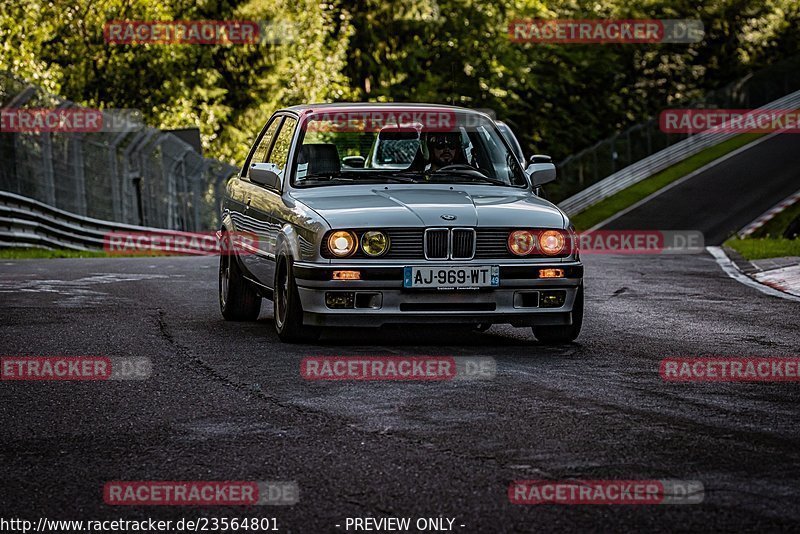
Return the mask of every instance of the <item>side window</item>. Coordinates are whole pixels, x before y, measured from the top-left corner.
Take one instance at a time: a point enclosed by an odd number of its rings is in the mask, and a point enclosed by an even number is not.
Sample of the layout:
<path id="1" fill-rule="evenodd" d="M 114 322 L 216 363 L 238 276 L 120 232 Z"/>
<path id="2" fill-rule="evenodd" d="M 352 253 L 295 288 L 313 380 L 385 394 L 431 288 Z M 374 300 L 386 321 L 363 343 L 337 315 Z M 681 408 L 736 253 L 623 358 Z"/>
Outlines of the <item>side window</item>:
<path id="1" fill-rule="evenodd" d="M 275 143 L 269 156 L 269 162 L 277 166 L 280 170 L 280 174 L 283 174 L 287 163 L 289 151 L 295 127 L 297 121 L 291 117 L 286 117 L 282 126 L 276 138 Z"/>
<path id="2" fill-rule="evenodd" d="M 266 162 L 266 157 L 271 143 L 281 121 L 280 117 L 272 122 L 265 133 L 248 164 L 257 163 L 262 163 Z"/>

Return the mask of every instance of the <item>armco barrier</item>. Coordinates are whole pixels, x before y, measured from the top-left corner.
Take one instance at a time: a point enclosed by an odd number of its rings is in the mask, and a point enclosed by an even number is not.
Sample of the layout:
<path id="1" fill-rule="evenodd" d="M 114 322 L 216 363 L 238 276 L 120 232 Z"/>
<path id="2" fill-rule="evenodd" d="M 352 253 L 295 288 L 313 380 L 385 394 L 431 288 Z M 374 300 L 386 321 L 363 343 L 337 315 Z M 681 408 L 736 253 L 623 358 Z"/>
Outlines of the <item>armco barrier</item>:
<path id="1" fill-rule="evenodd" d="M 180 232 L 154 228 L 117 223 L 80 216 L 48 205 L 33 199 L 0 190 L 0 248 L 13 247 L 26 248 L 33 247 L 60 248 L 76 250 L 103 250 L 105 236 L 111 232 L 144 232 L 160 235 L 176 235 Z"/>
<path id="2" fill-rule="evenodd" d="M 666 133 L 661 128 L 659 116 L 637 124 L 599 141 L 593 145 L 567 157 L 557 163 L 559 181 L 546 187 L 548 197 L 559 203 L 613 174 L 686 139 L 690 133 Z M 688 109 L 751 109 L 768 104 L 775 100 L 800 89 L 800 55 L 795 55 L 751 73 L 727 85 L 703 94 L 686 93 L 672 100 L 670 107 Z"/>
<path id="3" fill-rule="evenodd" d="M 145 120 L 135 110 L 94 110 L 82 107 L 0 72 L 0 108 L 8 125 L 14 124 L 11 118 L 24 116 L 29 124 L 38 112 L 59 113 L 75 116 L 80 112 L 87 116 L 102 114 L 104 128 L 96 131 L 37 131 L 32 128 L 11 127 L 0 132 L 0 190 L 31 198 L 80 216 L 119 223 L 193 232 L 210 230 L 218 227 L 219 203 L 227 179 L 238 170 L 225 162 L 204 157 L 189 144 L 174 134 L 143 125 Z"/>
<path id="4" fill-rule="evenodd" d="M 569 215 L 574 215 L 630 186 L 635 184 L 705 149 L 716 145 L 738 134 L 735 133 L 719 133 L 725 127 L 716 127 L 694 135 L 619 171 L 559 203 L 559 207 Z M 775 109 L 793 109 L 800 104 L 800 91 L 796 91 L 759 108 L 764 110 Z"/>

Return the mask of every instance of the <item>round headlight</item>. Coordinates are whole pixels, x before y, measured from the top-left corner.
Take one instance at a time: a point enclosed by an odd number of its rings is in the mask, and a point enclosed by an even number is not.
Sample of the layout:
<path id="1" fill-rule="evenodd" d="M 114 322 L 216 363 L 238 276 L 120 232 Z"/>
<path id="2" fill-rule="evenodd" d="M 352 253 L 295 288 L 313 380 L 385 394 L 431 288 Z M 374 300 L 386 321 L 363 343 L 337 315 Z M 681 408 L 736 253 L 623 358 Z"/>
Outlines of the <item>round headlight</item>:
<path id="1" fill-rule="evenodd" d="M 390 244 L 388 236 L 382 232 L 378 231 L 368 231 L 363 234 L 361 238 L 361 247 L 365 254 L 373 257 L 380 256 L 387 252 Z"/>
<path id="2" fill-rule="evenodd" d="M 331 233 L 328 239 L 328 248 L 333 255 L 339 257 L 345 257 L 354 253 L 357 246 L 357 241 L 355 236 L 352 232 L 346 231 L 336 231 Z"/>
<path id="3" fill-rule="evenodd" d="M 527 230 L 518 230 L 513 232 L 509 235 L 508 242 L 508 247 L 513 254 L 520 256 L 528 255 L 536 248 L 536 242 L 534 234 Z"/>
<path id="4" fill-rule="evenodd" d="M 552 230 L 541 232 L 539 239 L 540 248 L 546 255 L 556 255 L 560 253 L 564 250 L 566 242 L 564 236 L 561 232 Z"/>

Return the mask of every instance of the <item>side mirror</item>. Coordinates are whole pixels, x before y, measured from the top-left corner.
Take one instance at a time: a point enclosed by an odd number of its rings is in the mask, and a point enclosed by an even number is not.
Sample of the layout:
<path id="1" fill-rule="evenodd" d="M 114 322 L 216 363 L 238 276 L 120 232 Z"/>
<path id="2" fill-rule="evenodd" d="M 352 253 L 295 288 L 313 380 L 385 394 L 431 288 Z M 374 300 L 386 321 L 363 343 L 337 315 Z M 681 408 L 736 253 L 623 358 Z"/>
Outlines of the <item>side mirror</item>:
<path id="1" fill-rule="evenodd" d="M 252 163 L 249 172 L 249 179 L 254 183 L 273 189 L 278 189 L 280 181 L 280 178 L 277 172 L 279 169 L 275 164 L 269 163 Z"/>
<path id="2" fill-rule="evenodd" d="M 539 187 L 545 184 L 555 181 L 557 176 L 555 165 L 549 162 L 533 162 L 534 158 L 541 157 L 543 156 L 531 156 L 531 163 L 526 169 L 525 172 L 534 188 Z"/>
<path id="3" fill-rule="evenodd" d="M 353 168 L 364 168 L 365 164 L 365 158 L 361 156 L 349 156 L 342 158 L 343 165 Z"/>
<path id="4" fill-rule="evenodd" d="M 529 162 L 530 164 L 545 163 L 552 163 L 552 159 L 549 155 L 535 154 L 530 157 Z"/>

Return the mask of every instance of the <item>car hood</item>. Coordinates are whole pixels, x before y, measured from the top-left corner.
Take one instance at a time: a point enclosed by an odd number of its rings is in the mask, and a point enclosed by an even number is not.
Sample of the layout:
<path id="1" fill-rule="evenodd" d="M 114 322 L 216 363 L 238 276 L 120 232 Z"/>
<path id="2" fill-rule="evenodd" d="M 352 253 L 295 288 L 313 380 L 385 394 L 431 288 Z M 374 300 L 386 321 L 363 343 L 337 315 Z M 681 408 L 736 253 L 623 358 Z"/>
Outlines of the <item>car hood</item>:
<path id="1" fill-rule="evenodd" d="M 494 186 L 429 185 L 420 186 L 394 185 L 388 186 L 366 187 L 333 186 L 291 191 L 292 198 L 306 205 L 318 213 L 334 228 L 465 226 L 476 227 L 532 227 L 563 228 L 565 220 L 560 210 L 549 202 L 524 190 Z"/>

